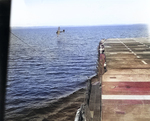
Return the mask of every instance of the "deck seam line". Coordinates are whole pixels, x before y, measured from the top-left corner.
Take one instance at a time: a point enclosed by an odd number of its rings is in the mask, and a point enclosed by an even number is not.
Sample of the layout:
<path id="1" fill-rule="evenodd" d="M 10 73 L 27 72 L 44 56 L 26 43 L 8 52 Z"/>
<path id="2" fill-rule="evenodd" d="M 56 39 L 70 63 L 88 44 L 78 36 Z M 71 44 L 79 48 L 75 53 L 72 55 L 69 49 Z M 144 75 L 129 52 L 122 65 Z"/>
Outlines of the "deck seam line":
<path id="1" fill-rule="evenodd" d="M 113 100 L 117 100 L 115 99 L 120 100 L 150 100 L 150 95 L 102 95 L 102 99 Z"/>

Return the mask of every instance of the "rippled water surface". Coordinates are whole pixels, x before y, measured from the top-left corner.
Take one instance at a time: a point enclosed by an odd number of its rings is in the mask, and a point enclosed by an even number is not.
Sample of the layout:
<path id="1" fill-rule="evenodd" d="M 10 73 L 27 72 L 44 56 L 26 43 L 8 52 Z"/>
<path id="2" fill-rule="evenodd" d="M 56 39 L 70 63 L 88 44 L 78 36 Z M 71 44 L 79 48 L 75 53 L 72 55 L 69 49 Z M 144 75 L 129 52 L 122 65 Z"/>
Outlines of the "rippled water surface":
<path id="1" fill-rule="evenodd" d="M 88 77 L 96 74 L 97 48 L 99 41 L 103 38 L 125 38 L 144 37 L 148 37 L 148 30 L 147 26 L 143 25 L 131 25 L 129 26 L 106 26 L 84 27 L 62 27 L 62 29 L 65 29 L 65 33 L 61 33 L 57 38 L 56 32 L 58 28 L 27 28 L 13 29 L 11 30 L 13 34 L 11 34 L 8 73 L 7 93 L 6 98 L 6 115 L 8 116 L 19 112 L 27 108 L 33 108 L 45 106 L 48 103 L 61 97 L 66 96 L 70 94 L 80 88 L 85 86 L 85 82 Z"/>

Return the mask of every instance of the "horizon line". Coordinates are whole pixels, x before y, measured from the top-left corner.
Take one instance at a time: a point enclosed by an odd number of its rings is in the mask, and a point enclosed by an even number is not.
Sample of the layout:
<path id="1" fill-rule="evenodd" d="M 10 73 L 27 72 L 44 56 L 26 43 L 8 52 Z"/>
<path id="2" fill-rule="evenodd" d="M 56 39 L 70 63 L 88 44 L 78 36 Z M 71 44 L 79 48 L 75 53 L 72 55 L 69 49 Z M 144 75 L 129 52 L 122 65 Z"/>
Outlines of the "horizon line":
<path id="1" fill-rule="evenodd" d="M 136 23 L 134 24 L 112 24 L 98 25 L 58 25 L 60 26 L 53 25 L 55 26 L 49 25 L 45 25 L 41 26 L 43 25 L 37 26 L 38 25 L 34 26 L 10 26 L 10 28 L 41 28 L 39 27 L 43 28 L 47 27 L 45 28 L 52 27 L 50 28 L 63 27 L 87 27 L 100 26 L 119 26 L 132 25 L 149 25 L 145 23 Z"/>

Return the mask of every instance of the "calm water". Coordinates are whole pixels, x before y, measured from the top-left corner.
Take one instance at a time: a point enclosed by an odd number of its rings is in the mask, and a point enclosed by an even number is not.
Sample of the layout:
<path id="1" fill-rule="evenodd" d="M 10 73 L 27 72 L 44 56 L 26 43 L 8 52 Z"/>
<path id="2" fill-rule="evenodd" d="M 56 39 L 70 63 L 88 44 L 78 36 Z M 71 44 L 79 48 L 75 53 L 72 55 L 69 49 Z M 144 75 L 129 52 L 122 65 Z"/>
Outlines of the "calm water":
<path id="1" fill-rule="evenodd" d="M 11 34 L 9 61 L 8 74 L 7 92 L 6 99 L 6 114 L 7 116 L 18 113 L 23 110 L 29 108 L 35 108 L 44 106 L 50 102 L 57 99 L 70 94 L 80 88 L 85 87 L 85 82 L 87 78 L 95 74 L 96 74 L 97 48 L 99 41 L 103 38 L 124 38 L 145 37 L 149 37 L 147 25 L 133 25 L 125 26 L 106 26 L 84 27 L 64 27 L 61 29 L 65 29 L 65 33 L 61 33 L 57 38 L 56 32 L 58 28 L 32 28 L 12 29 L 12 33 L 16 35 L 17 37 Z"/>

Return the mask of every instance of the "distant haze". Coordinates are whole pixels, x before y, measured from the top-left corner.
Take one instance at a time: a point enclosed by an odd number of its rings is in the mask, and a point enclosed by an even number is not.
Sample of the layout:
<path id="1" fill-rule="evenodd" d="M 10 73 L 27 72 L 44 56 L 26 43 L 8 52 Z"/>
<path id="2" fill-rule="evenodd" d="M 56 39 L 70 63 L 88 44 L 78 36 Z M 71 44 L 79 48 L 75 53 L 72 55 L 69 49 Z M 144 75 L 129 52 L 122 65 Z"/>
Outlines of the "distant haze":
<path id="1" fill-rule="evenodd" d="M 37 26 L 73 26 L 104 25 L 125 24 L 149 24 L 150 26 L 150 0 L 12 0 L 11 15 L 11 25 L 12 27 Z"/>

